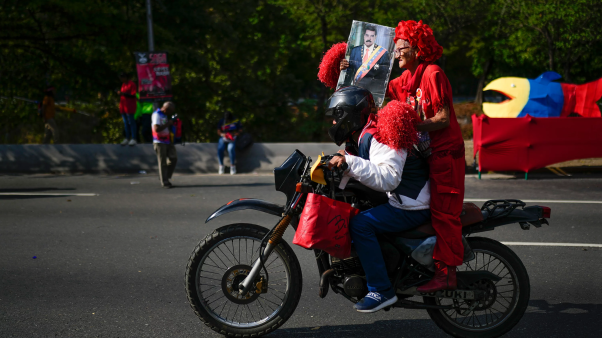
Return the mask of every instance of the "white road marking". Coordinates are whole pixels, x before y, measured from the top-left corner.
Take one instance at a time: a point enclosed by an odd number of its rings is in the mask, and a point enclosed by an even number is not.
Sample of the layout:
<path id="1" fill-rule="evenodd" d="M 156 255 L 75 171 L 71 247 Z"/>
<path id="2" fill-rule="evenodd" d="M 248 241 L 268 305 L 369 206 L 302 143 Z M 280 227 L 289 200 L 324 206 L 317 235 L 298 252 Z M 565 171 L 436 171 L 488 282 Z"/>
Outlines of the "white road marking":
<path id="1" fill-rule="evenodd" d="M 602 204 L 602 201 L 596 201 L 576 200 L 520 200 L 527 203 L 551 203 L 572 204 Z M 464 199 L 465 202 L 485 202 L 491 200 L 489 199 Z"/>
<path id="2" fill-rule="evenodd" d="M 544 246 L 567 247 L 591 247 L 602 248 L 602 244 L 580 243 L 555 243 L 535 242 L 502 242 L 503 244 L 511 246 Z"/>
<path id="3" fill-rule="evenodd" d="M 0 196 L 79 196 L 88 197 L 99 196 L 99 194 L 91 193 L 0 193 Z"/>

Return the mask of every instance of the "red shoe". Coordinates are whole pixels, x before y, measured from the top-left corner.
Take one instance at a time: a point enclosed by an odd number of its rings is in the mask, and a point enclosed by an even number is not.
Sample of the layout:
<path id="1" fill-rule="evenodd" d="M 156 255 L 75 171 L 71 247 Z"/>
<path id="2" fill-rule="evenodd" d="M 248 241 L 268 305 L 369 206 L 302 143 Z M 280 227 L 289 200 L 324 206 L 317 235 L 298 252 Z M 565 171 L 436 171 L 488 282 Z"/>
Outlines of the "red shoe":
<path id="1" fill-rule="evenodd" d="M 417 291 L 423 293 L 431 293 L 442 290 L 456 290 L 457 286 L 456 273 L 456 266 L 448 266 L 444 263 L 439 261 L 435 261 L 435 267 L 436 269 L 434 277 L 427 283 L 417 288 Z"/>

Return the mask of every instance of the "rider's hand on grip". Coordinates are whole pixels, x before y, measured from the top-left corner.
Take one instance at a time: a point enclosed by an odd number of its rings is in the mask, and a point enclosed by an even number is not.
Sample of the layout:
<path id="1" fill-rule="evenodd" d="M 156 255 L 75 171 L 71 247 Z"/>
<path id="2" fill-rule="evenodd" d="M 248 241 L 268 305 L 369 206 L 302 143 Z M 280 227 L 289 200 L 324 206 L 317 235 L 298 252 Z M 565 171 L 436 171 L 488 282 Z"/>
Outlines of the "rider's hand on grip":
<path id="1" fill-rule="evenodd" d="M 328 168 L 329 170 L 333 170 L 333 168 L 338 168 L 344 171 L 348 169 L 348 164 L 346 163 L 345 156 L 339 153 L 337 153 L 332 155 L 332 157 L 328 163 Z"/>

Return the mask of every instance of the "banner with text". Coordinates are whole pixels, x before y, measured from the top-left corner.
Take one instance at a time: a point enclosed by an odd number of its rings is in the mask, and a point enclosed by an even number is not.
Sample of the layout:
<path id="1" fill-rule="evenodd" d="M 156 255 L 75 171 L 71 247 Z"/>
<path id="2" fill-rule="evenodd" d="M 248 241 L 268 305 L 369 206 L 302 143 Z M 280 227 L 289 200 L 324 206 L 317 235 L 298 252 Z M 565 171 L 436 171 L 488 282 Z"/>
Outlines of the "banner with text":
<path id="1" fill-rule="evenodd" d="M 135 52 L 136 66 L 137 70 L 139 99 L 142 101 L 163 101 L 172 98 L 171 85 L 171 79 L 166 52 Z"/>

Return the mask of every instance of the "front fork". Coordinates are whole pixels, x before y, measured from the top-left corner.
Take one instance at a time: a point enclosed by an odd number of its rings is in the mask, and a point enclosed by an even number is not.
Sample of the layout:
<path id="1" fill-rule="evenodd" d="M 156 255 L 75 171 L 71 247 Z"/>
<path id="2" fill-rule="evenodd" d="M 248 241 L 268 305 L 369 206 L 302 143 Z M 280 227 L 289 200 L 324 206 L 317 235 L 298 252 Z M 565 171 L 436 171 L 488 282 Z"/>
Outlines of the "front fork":
<path id="1" fill-rule="evenodd" d="M 254 264 L 249 274 L 239 285 L 239 293 L 242 295 L 246 295 L 253 286 L 254 282 L 262 267 L 262 261 L 266 262 L 274 248 L 278 245 L 285 231 L 290 223 L 292 219 L 292 215 L 288 214 L 281 219 L 275 228 L 264 250 L 260 255 L 262 258 L 258 258 Z"/>

